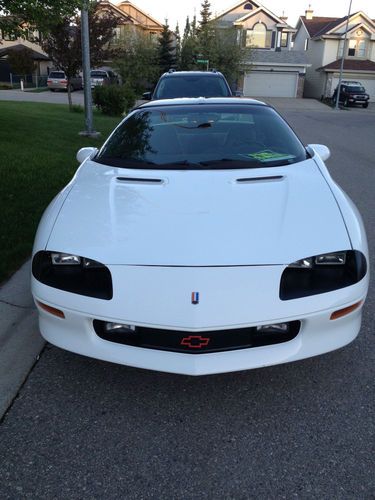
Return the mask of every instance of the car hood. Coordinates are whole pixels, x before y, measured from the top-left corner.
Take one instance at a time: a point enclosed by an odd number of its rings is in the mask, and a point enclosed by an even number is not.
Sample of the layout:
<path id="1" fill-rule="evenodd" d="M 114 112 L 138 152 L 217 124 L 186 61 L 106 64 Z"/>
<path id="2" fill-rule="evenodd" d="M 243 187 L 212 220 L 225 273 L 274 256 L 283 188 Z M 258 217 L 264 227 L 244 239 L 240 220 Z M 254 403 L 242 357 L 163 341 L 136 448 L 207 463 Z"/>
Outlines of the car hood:
<path id="1" fill-rule="evenodd" d="M 350 248 L 350 242 L 337 202 L 314 160 L 310 159 L 300 163 L 283 167 L 225 170 L 181 171 L 125 169 L 105 166 L 92 161 L 85 162 L 77 172 L 72 188 L 57 218 L 46 249 L 57 251 L 69 252 L 114 265 L 197 266 L 220 266 L 286 264 L 308 256 Z"/>

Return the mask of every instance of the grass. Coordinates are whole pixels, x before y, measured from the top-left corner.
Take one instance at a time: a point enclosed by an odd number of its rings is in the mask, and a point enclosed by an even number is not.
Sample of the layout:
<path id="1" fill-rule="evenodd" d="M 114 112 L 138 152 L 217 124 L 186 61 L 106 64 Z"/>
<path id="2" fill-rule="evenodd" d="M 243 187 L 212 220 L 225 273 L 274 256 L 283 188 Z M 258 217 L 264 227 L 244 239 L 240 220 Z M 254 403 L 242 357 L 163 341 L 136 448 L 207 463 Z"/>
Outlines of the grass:
<path id="1" fill-rule="evenodd" d="M 85 146 L 100 146 L 114 127 L 119 122 L 119 118 L 95 115 L 94 120 L 95 128 L 102 133 L 102 137 L 96 140 L 79 136 L 78 132 L 84 129 L 84 115 L 79 113 L 69 113 L 67 106 L 62 105 L 20 102 L 0 102 L 0 212 L 1 216 L 0 235 L 0 284 L 6 279 L 30 256 L 37 225 L 46 206 L 71 178 L 78 166 L 75 156 L 78 149 Z"/>

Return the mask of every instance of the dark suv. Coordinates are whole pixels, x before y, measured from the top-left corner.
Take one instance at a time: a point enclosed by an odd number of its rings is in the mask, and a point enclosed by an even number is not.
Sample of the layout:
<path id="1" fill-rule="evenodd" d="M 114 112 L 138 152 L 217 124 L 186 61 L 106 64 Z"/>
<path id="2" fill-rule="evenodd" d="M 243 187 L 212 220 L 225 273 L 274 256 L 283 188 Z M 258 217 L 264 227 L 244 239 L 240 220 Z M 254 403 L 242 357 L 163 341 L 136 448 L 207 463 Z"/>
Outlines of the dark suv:
<path id="1" fill-rule="evenodd" d="M 190 97 L 194 98 L 199 97 L 232 97 L 233 95 L 228 83 L 222 73 L 214 70 L 210 71 L 177 71 L 172 70 L 163 74 L 160 78 L 153 92 L 147 92 L 143 94 L 143 99 L 148 100 L 154 100 L 175 98 Z"/>
<path id="2" fill-rule="evenodd" d="M 343 103 L 347 108 L 351 104 L 359 104 L 366 108 L 368 107 L 369 97 L 365 89 L 360 82 L 354 81 L 341 81 L 341 87 L 339 101 Z M 337 86 L 332 97 L 332 98 L 335 103 L 338 89 L 338 86 Z"/>

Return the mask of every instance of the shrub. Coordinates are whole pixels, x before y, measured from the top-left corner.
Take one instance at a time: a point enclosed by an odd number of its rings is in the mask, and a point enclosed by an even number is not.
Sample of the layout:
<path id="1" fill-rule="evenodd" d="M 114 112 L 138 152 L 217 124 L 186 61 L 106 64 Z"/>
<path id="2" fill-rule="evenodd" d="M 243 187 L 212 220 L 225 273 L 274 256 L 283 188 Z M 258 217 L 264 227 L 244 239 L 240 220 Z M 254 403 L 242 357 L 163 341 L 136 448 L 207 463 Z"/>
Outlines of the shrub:
<path id="1" fill-rule="evenodd" d="M 102 113 L 113 116 L 120 115 L 129 110 L 134 105 L 136 98 L 134 91 L 128 86 L 111 85 L 107 86 L 95 86 L 93 94 L 93 102 Z"/>

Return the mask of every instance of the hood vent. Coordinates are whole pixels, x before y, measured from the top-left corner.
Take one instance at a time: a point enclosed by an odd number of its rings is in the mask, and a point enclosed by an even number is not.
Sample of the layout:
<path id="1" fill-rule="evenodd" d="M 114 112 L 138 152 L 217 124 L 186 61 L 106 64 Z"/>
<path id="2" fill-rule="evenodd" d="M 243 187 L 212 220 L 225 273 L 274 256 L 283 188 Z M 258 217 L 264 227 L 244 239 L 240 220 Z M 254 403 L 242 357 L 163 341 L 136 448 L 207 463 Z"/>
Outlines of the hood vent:
<path id="1" fill-rule="evenodd" d="M 248 178 L 242 178 L 236 179 L 236 182 L 240 184 L 254 183 L 257 182 L 267 182 L 280 181 L 284 179 L 284 176 L 280 175 L 278 176 L 256 177 Z"/>
<path id="2" fill-rule="evenodd" d="M 163 179 L 153 178 L 145 178 L 125 177 L 117 177 L 117 180 L 124 183 L 131 184 L 147 184 L 156 185 L 164 184 L 165 181 Z"/>

